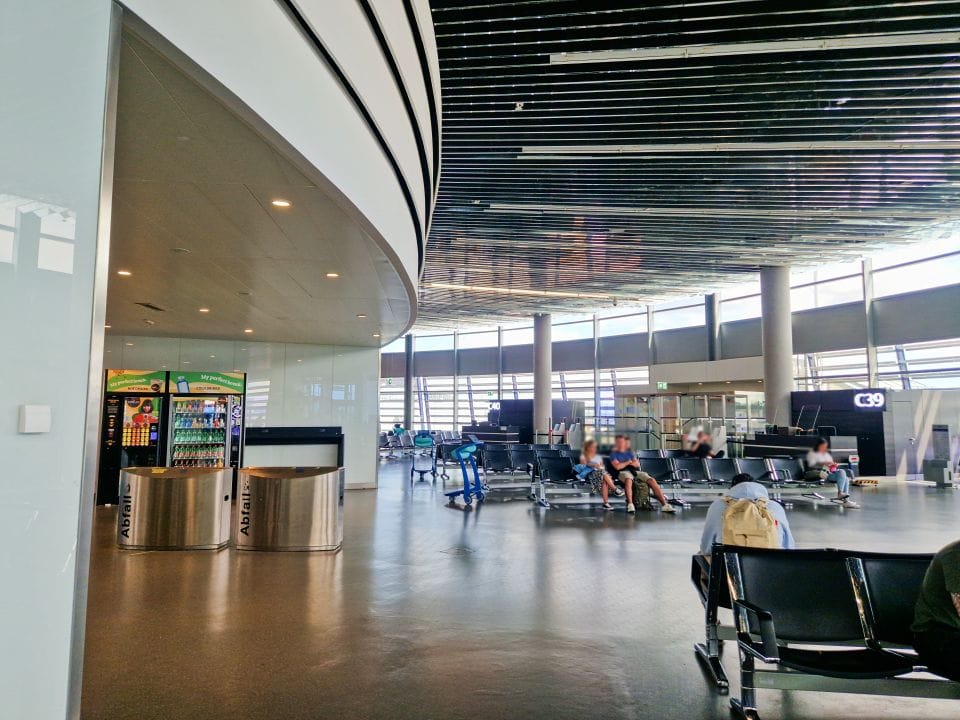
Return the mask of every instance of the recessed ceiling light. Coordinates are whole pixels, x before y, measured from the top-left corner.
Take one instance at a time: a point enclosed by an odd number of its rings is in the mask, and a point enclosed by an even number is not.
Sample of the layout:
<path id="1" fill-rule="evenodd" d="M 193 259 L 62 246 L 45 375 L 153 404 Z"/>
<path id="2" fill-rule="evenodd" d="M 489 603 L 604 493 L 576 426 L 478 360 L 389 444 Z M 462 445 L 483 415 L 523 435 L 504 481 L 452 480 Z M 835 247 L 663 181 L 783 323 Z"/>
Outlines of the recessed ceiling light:
<path id="1" fill-rule="evenodd" d="M 132 275 L 131 271 L 125 270 L 118 270 L 117 273 L 118 275 L 127 277 Z"/>
<path id="2" fill-rule="evenodd" d="M 109 324 L 105 324 L 105 329 L 111 329 L 112 327 L 113 326 Z"/>
<path id="3" fill-rule="evenodd" d="M 299 363 L 301 363 L 304 361 L 301 359 L 297 359 L 298 364 Z"/>
<path id="4" fill-rule="evenodd" d="M 238 290 L 238 295 L 243 296 L 250 296 L 252 293 L 250 291 L 243 290 L 239 291 Z"/>
<path id="5" fill-rule="evenodd" d="M 212 359 L 216 357 L 214 354 L 211 354 L 209 357 Z"/>
<path id="6" fill-rule="evenodd" d="M 198 312 L 203 313 L 208 313 L 210 312 L 209 308 L 203 307 L 202 307 L 198 309 Z"/>
<path id="7" fill-rule="evenodd" d="M 244 331 L 245 333 L 250 334 L 254 332 L 252 328 L 246 328 Z"/>
<path id="8" fill-rule="evenodd" d="M 373 333 L 373 337 L 376 338 L 380 338 L 381 336 L 381 334 L 379 333 Z"/>
<path id="9" fill-rule="evenodd" d="M 357 316 L 355 316 L 359 319 L 364 319 L 368 317 L 366 316 L 368 315 L 360 313 L 362 314 L 357 314 Z"/>
<path id="10" fill-rule="evenodd" d="M 327 278 L 329 278 L 334 279 L 339 277 L 339 273 L 333 272 L 329 272 L 325 274 Z"/>
<path id="11" fill-rule="evenodd" d="M 182 361 L 182 364 L 187 365 L 185 364 L 190 364 L 190 361 L 184 360 L 186 361 Z"/>
<path id="12" fill-rule="evenodd" d="M 178 254 L 188 254 L 192 252 L 189 248 L 183 247 L 171 247 L 171 252 Z"/>
<path id="13" fill-rule="evenodd" d="M 290 201 L 283 199 L 275 199 L 270 202 L 274 207 L 283 208 L 288 208 L 292 206 L 292 204 Z"/>
<path id="14" fill-rule="evenodd" d="M 134 343 L 130 342 L 126 342 L 125 345 L 126 346 L 130 347 L 134 346 Z"/>
<path id="15" fill-rule="evenodd" d="M 726 381 L 725 380 L 726 384 L 731 384 L 731 381 Z"/>

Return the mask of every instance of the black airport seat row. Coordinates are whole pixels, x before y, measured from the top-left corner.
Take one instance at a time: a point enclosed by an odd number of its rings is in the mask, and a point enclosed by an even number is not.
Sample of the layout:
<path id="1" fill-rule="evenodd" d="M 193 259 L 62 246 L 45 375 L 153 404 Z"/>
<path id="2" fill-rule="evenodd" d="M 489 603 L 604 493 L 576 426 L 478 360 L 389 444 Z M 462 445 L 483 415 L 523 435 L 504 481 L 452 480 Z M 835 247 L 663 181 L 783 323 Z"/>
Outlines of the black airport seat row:
<path id="1" fill-rule="evenodd" d="M 684 458 L 692 456 L 688 451 L 679 449 L 641 449 L 634 451 L 639 459 L 674 458 Z"/>
<path id="2" fill-rule="evenodd" d="M 740 653 L 741 695 L 730 702 L 734 713 L 743 718 L 758 718 L 756 689 L 771 689 L 858 693 L 918 697 L 960 698 L 960 683 L 915 674 L 927 671 L 911 648 L 910 624 L 921 585 L 932 555 L 874 553 L 828 549 L 808 550 L 762 550 L 717 545 L 710 560 L 694 555 L 690 577 L 705 607 L 706 641 L 694 647 L 723 693 L 730 687 L 719 658 L 722 639 L 736 638 Z M 735 625 L 733 629 L 718 624 L 719 608 L 732 609 Z"/>

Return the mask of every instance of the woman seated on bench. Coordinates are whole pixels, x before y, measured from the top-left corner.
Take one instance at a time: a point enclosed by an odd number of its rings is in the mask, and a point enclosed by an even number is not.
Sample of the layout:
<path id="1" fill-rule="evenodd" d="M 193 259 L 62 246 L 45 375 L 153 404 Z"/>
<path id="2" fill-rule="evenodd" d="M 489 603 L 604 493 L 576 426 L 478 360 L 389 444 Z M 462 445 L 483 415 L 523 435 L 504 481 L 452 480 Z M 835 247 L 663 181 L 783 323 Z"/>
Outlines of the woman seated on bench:
<path id="1" fill-rule="evenodd" d="M 955 681 L 960 681 L 960 540 L 942 549 L 934 558 L 925 576 L 916 608 L 913 627 L 916 649 L 921 659 L 932 672 Z"/>
<path id="2" fill-rule="evenodd" d="M 581 452 L 580 463 L 575 467 L 578 477 L 590 480 L 593 491 L 601 495 L 604 510 L 613 510 L 612 506 L 608 501 L 608 497 L 611 490 L 618 496 L 623 495 L 623 491 L 616 487 L 610 475 L 605 471 L 602 459 L 597 453 L 597 444 L 595 440 L 589 439 L 584 442 Z"/>
<path id="3" fill-rule="evenodd" d="M 850 499 L 849 490 L 851 478 L 847 470 L 839 467 L 830 454 L 827 440 L 823 438 L 817 438 L 807 454 L 806 460 L 807 472 L 812 476 L 818 473 L 821 480 L 836 482 L 838 496 L 837 501 L 844 507 L 854 509 L 861 507 Z"/>

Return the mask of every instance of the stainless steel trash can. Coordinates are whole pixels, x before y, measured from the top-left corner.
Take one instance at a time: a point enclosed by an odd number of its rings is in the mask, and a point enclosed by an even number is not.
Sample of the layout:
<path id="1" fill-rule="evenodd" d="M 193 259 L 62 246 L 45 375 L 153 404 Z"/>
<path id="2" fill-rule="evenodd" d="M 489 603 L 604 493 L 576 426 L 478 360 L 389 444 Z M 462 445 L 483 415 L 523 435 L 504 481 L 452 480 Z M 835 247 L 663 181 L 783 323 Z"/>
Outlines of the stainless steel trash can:
<path id="1" fill-rule="evenodd" d="M 297 551 L 335 551 L 341 547 L 343 539 L 343 505 L 345 474 L 343 468 L 329 467 L 263 467 L 259 468 L 242 468 L 239 473 L 238 495 L 234 513 L 233 534 L 236 548 L 242 550 Z"/>
<path id="2" fill-rule="evenodd" d="M 232 469 L 209 468 L 135 467 L 123 469 L 120 476 L 120 496 L 117 520 L 117 545 L 123 549 L 155 549 L 174 550 L 222 548 L 229 543 L 232 475 Z"/>

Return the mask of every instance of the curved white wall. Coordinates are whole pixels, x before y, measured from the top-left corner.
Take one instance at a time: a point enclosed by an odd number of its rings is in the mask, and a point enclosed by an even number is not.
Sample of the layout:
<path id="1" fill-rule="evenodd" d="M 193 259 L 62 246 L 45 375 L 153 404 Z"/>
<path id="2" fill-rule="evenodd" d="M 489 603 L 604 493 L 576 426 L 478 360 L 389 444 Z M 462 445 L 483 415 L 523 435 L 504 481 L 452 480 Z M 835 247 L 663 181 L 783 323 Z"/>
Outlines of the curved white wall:
<path id="1" fill-rule="evenodd" d="M 432 24 L 426 0 L 394 0 L 369 3 L 365 0 L 292 0 L 288 3 L 248 0 L 123 0 L 123 5 L 150 28 L 222 85 L 312 166 L 340 194 L 398 269 L 415 308 L 418 276 L 436 185 L 433 169 L 440 150 L 433 138 L 432 122 L 439 124 L 439 76 Z M 361 110 L 314 40 L 321 44 L 367 111 Z M 384 52 L 393 58 L 402 81 L 399 86 Z M 407 1 L 417 27 L 412 27 L 406 8 Z M 434 92 L 430 94 L 425 77 L 430 77 Z M 385 41 L 386 50 L 377 35 L 377 26 Z M 421 62 L 421 48 L 427 67 Z"/>

